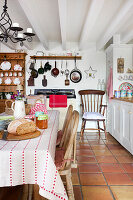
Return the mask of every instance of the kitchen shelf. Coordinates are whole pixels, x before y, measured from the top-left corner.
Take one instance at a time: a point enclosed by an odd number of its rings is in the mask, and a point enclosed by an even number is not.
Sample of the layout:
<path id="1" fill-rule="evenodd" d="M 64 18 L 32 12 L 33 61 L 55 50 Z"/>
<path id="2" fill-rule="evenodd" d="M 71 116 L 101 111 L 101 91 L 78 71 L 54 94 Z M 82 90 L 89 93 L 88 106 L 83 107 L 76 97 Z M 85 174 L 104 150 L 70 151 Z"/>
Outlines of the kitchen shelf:
<path id="1" fill-rule="evenodd" d="M 0 86 L 17 86 L 17 84 L 0 84 Z M 21 84 L 22 86 L 24 85 L 22 84 Z"/>
<path id="2" fill-rule="evenodd" d="M 19 71 L 21 70 L 0 70 L 0 72 L 4 73 L 5 72 L 23 72 L 23 70 Z"/>
<path id="3" fill-rule="evenodd" d="M 30 56 L 31 59 L 36 59 L 34 60 L 40 59 L 44 59 L 49 60 L 47 59 L 52 60 L 72 60 L 76 58 L 76 60 L 80 60 L 83 58 L 80 56 L 39 56 L 33 55 L 35 56 Z"/>

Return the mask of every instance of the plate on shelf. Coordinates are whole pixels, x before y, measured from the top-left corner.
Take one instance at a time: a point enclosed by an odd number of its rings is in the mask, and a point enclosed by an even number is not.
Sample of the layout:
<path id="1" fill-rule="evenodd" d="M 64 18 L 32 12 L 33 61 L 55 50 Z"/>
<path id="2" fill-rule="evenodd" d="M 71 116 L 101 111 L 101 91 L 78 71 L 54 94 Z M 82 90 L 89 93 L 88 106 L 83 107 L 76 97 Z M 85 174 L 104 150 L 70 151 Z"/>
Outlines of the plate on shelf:
<path id="1" fill-rule="evenodd" d="M 13 81 L 15 85 L 19 85 L 20 83 L 20 79 L 19 78 L 15 78 L 14 81 Z"/>
<path id="2" fill-rule="evenodd" d="M 122 83 L 119 87 L 119 90 L 133 90 L 133 85 L 132 84 L 128 82 L 126 82 Z"/>
<path id="3" fill-rule="evenodd" d="M 4 70 L 10 70 L 11 68 L 11 63 L 7 61 L 5 61 L 1 63 L 1 69 Z"/>
<path id="4" fill-rule="evenodd" d="M 10 85 L 12 81 L 10 78 L 6 78 L 4 82 L 6 83 L 4 84 Z"/>
<path id="5" fill-rule="evenodd" d="M 15 65 L 14 66 L 14 70 L 17 71 L 22 71 L 22 67 L 18 64 L 17 64 Z"/>
<path id="6" fill-rule="evenodd" d="M 2 78 L 0 78 L 0 84 L 2 84 Z"/>

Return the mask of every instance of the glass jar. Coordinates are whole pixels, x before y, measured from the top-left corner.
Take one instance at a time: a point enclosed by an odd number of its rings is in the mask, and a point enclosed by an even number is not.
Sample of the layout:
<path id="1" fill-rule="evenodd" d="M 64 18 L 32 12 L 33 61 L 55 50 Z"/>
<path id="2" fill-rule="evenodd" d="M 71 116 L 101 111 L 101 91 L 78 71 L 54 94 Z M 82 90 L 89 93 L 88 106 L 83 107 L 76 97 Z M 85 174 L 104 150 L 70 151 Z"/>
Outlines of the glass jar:
<path id="1" fill-rule="evenodd" d="M 37 111 L 36 113 L 35 111 L 35 121 L 37 128 L 38 126 L 38 117 L 39 115 L 43 115 L 45 113 L 41 111 Z"/>
<path id="2" fill-rule="evenodd" d="M 37 127 L 40 129 L 47 129 L 48 127 L 48 115 L 42 114 L 43 115 L 39 115 L 37 118 Z"/>

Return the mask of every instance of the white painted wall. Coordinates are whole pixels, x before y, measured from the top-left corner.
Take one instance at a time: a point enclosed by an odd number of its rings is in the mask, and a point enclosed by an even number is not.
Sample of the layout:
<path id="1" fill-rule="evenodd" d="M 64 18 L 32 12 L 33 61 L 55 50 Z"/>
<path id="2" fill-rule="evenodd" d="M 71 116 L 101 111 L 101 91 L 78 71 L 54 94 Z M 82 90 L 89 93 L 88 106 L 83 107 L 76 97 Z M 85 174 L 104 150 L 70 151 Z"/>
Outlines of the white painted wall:
<path id="1" fill-rule="evenodd" d="M 65 86 L 65 76 L 61 76 L 60 73 L 56 78 L 52 76 L 51 77 L 51 72 L 47 72 L 46 74 L 47 82 L 47 87 L 43 87 L 42 85 L 42 81 L 43 75 L 39 75 L 39 76 L 35 81 L 35 86 L 29 87 L 27 81 L 28 80 L 30 75 L 27 73 L 30 63 L 29 64 L 30 59 L 30 55 L 31 56 L 35 55 L 37 51 L 42 51 L 47 55 L 49 54 L 47 53 L 52 53 L 60 55 L 61 54 L 65 53 L 67 52 L 63 52 L 61 46 L 56 43 L 50 43 L 50 48 L 51 50 L 49 52 L 45 50 L 43 46 L 41 44 L 37 46 L 34 50 L 30 51 L 27 51 L 26 62 L 26 94 L 30 94 L 30 89 L 32 90 L 32 94 L 34 94 L 34 89 L 43 88 L 58 88 L 62 89 L 66 88 L 71 89 L 75 89 L 76 95 L 76 108 L 79 112 L 80 110 L 80 96 L 78 95 L 78 91 L 84 89 L 97 89 L 98 79 L 106 79 L 106 56 L 104 52 L 100 51 L 96 51 L 96 49 L 94 45 L 93 48 L 79 52 L 78 47 L 76 43 L 67 43 L 67 49 L 71 49 L 69 50 L 73 52 L 78 52 L 82 56 L 82 60 L 77 60 L 77 66 L 80 70 L 82 73 L 82 80 L 78 83 L 74 83 L 70 81 L 70 86 Z M 83 71 L 88 69 L 91 65 L 92 69 L 97 70 L 97 72 L 94 79 L 92 78 L 87 78 L 85 72 Z M 70 71 L 74 68 L 75 64 L 74 65 L 74 60 L 68 60 L 68 68 Z M 38 69 L 40 66 L 41 61 L 37 59 L 35 68 Z M 60 60 L 58 61 L 57 59 L 57 66 L 60 71 L 61 68 L 61 62 Z M 3 52 L 10 52 L 4 47 L 2 47 L 1 50 Z M 53 60 L 49 60 L 49 61 L 53 68 L 55 63 Z M 65 66 L 66 62 L 64 60 L 63 63 L 63 69 L 65 70 L 66 64 Z M 43 67 L 46 62 L 48 62 L 46 60 L 42 60 Z M 106 101 L 106 98 L 103 100 Z M 81 121 L 80 119 L 80 123 L 81 125 Z M 80 124 L 79 127 L 80 129 Z"/>

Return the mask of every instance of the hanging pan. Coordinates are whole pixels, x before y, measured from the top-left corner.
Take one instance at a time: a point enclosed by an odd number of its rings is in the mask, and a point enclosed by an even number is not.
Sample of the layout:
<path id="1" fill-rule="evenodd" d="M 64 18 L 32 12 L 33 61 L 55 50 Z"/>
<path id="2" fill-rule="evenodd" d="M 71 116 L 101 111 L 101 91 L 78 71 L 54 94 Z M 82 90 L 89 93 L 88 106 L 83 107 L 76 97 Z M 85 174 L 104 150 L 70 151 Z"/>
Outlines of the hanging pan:
<path id="1" fill-rule="evenodd" d="M 70 80 L 75 83 L 76 83 L 80 82 L 82 78 L 82 74 L 80 70 L 77 68 L 76 63 L 76 55 L 75 57 L 75 68 L 71 71 L 70 76 Z"/>

